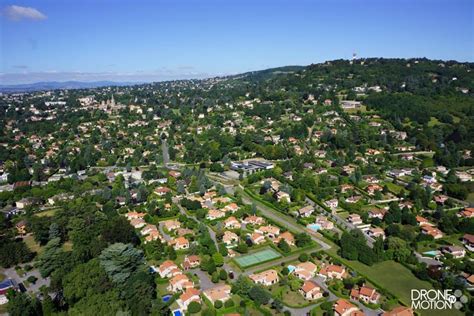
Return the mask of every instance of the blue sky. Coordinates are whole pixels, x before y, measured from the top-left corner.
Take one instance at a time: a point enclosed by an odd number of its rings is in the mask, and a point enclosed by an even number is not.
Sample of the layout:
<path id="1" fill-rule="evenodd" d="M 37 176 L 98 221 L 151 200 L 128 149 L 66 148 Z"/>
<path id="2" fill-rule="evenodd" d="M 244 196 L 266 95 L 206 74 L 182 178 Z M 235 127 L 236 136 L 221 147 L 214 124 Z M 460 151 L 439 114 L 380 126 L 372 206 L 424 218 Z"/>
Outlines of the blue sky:
<path id="1" fill-rule="evenodd" d="M 5 0 L 0 3 L 0 84 L 23 83 L 40 81 L 95 80 L 134 81 L 166 80 L 178 78 L 205 77 L 287 65 L 303 65 L 341 58 L 350 58 L 354 51 L 361 57 L 423 57 L 464 61 L 474 61 L 474 0 L 340 0 L 313 1 L 305 0 L 217 0 L 213 1 L 199 0 L 152 0 L 55 0 L 11 1 Z"/>

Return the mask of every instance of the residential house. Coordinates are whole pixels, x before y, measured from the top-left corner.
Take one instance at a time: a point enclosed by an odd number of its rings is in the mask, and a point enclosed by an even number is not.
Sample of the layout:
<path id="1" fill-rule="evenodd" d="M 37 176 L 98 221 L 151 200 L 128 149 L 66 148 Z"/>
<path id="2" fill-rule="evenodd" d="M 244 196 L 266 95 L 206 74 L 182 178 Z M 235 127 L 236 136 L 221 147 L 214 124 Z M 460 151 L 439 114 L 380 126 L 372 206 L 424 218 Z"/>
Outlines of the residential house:
<path id="1" fill-rule="evenodd" d="M 367 231 L 367 235 L 375 239 L 381 237 L 383 238 L 381 239 L 385 239 L 385 233 L 383 229 L 378 227 L 372 227 Z"/>
<path id="2" fill-rule="evenodd" d="M 227 205 L 222 209 L 227 213 L 227 212 L 234 213 L 239 209 L 239 208 L 237 204 L 235 203 L 231 203 Z"/>
<path id="3" fill-rule="evenodd" d="M 133 219 L 143 218 L 146 214 L 147 213 L 135 212 L 129 212 L 125 214 L 125 215 L 127 219 L 127 220 L 131 221 Z"/>
<path id="4" fill-rule="evenodd" d="M 194 233 L 192 229 L 184 228 L 180 228 L 176 230 L 177 237 L 178 236 L 180 236 L 193 235 Z"/>
<path id="5" fill-rule="evenodd" d="M 465 218 L 473 218 L 474 216 L 474 208 L 465 208 L 457 214 L 458 217 Z"/>
<path id="6" fill-rule="evenodd" d="M 276 245 L 277 244 L 282 240 L 285 240 L 288 245 L 293 246 L 295 245 L 295 238 L 293 234 L 291 232 L 287 231 L 277 236 L 279 237 L 274 238 L 273 241 Z"/>
<path id="7" fill-rule="evenodd" d="M 474 235 L 468 234 L 464 234 L 462 241 L 465 246 L 469 251 L 473 252 L 474 250 Z"/>
<path id="8" fill-rule="evenodd" d="M 383 313 L 382 316 L 414 316 L 414 312 L 411 308 L 404 306 L 399 306 L 390 311 L 386 312 Z"/>
<path id="9" fill-rule="evenodd" d="M 33 205 L 33 199 L 29 198 L 23 198 L 21 199 L 15 203 L 17 208 L 22 210 L 32 205 Z"/>
<path id="10" fill-rule="evenodd" d="M 225 228 L 232 229 L 240 229 L 241 227 L 241 225 L 239 221 L 233 216 L 232 216 L 228 218 L 224 221 L 224 224 Z"/>
<path id="11" fill-rule="evenodd" d="M 253 215 L 246 217 L 243 221 L 243 223 L 248 224 L 257 225 L 261 225 L 265 223 L 265 220 L 261 217 Z"/>
<path id="12" fill-rule="evenodd" d="M 142 228 L 141 232 L 140 232 L 142 236 L 147 235 L 151 232 L 154 231 L 158 231 L 157 227 L 156 226 L 152 224 L 149 224 L 147 225 L 143 228 Z"/>
<path id="13" fill-rule="evenodd" d="M 280 229 L 277 227 L 272 225 L 268 225 L 266 226 L 262 226 L 258 228 L 258 229 L 254 231 L 270 238 L 274 238 L 278 236 L 280 233 Z"/>
<path id="14" fill-rule="evenodd" d="M 298 213 L 300 217 L 304 217 L 305 218 L 311 216 L 311 215 L 314 211 L 314 207 L 310 205 L 306 205 L 308 206 L 303 207 L 298 210 Z"/>
<path id="15" fill-rule="evenodd" d="M 334 229 L 334 223 L 327 219 L 327 217 L 321 215 L 321 216 L 316 217 L 316 219 L 315 224 L 319 225 L 320 229 L 326 230 L 330 230 Z"/>
<path id="16" fill-rule="evenodd" d="M 238 243 L 239 239 L 238 235 L 230 231 L 225 231 L 222 239 L 224 243 L 227 247 L 229 247 Z"/>
<path id="17" fill-rule="evenodd" d="M 333 279 L 333 278 L 341 280 L 347 275 L 345 268 L 343 266 L 333 265 L 326 265 L 328 266 L 323 266 L 317 274 L 325 279 Z"/>
<path id="18" fill-rule="evenodd" d="M 355 214 L 350 214 L 347 220 L 348 220 L 348 222 L 352 224 L 357 226 L 358 225 L 362 224 L 363 222 L 360 216 L 361 215 Z"/>
<path id="19" fill-rule="evenodd" d="M 181 175 L 182 174 L 178 171 L 172 170 L 170 171 L 169 172 L 169 176 L 173 177 L 174 178 L 179 178 Z"/>
<path id="20" fill-rule="evenodd" d="M 135 218 L 130 221 L 130 223 L 134 228 L 138 229 L 146 225 L 146 222 L 141 218 Z"/>
<path id="21" fill-rule="evenodd" d="M 179 250 L 188 249 L 190 244 L 188 240 L 184 237 L 178 237 L 168 242 L 171 247 L 172 245 L 175 250 Z"/>
<path id="22" fill-rule="evenodd" d="M 277 283 L 279 280 L 278 274 L 275 270 L 271 269 L 260 273 L 254 274 L 249 275 L 249 277 L 254 283 L 259 284 L 266 286 L 269 286 Z"/>
<path id="23" fill-rule="evenodd" d="M 159 196 L 163 196 L 172 191 L 170 190 L 172 189 L 166 188 L 168 187 L 164 187 L 160 186 L 162 187 L 157 187 L 154 191 L 154 193 L 158 195 Z"/>
<path id="24" fill-rule="evenodd" d="M 249 239 L 251 240 L 253 244 L 257 245 L 265 242 L 265 238 L 262 234 L 255 232 L 250 235 L 249 234 Z"/>
<path id="25" fill-rule="evenodd" d="M 166 260 L 158 267 L 157 271 L 162 278 L 167 278 L 172 277 L 179 274 L 182 274 L 181 270 L 178 267 L 174 262 L 170 260 Z"/>
<path id="26" fill-rule="evenodd" d="M 194 255 L 185 256 L 185 257 L 182 265 L 184 270 L 187 270 L 199 267 L 201 261 L 199 256 L 195 255 Z"/>
<path id="27" fill-rule="evenodd" d="M 461 182 L 467 182 L 472 181 L 472 175 L 464 171 L 456 171 L 455 174 Z"/>
<path id="28" fill-rule="evenodd" d="M 15 291 L 19 290 L 18 289 L 18 286 L 14 279 L 7 279 L 0 282 L 0 306 L 8 303 L 7 293 L 12 290 Z"/>
<path id="29" fill-rule="evenodd" d="M 169 219 L 171 220 L 166 220 L 162 222 L 163 226 L 169 231 L 172 231 L 177 229 L 181 227 L 181 223 L 178 220 L 174 219 Z"/>
<path id="30" fill-rule="evenodd" d="M 457 259 L 462 258 L 465 256 L 466 252 L 464 248 L 457 246 L 444 246 L 446 247 L 442 247 L 442 252 L 446 254 L 449 254 L 454 257 L 453 258 Z"/>
<path id="31" fill-rule="evenodd" d="M 358 195 L 353 195 L 355 196 L 351 196 L 345 199 L 346 204 L 347 203 L 351 203 L 352 204 L 356 203 L 362 199 L 362 196 Z"/>
<path id="32" fill-rule="evenodd" d="M 335 199 L 328 200 L 324 202 L 325 205 L 334 210 L 335 209 L 338 207 L 338 199 L 334 198 Z"/>
<path id="33" fill-rule="evenodd" d="M 201 303 L 200 295 L 200 291 L 194 288 L 188 288 L 176 301 L 178 305 L 182 311 L 186 311 L 190 303 L 193 302 Z"/>
<path id="34" fill-rule="evenodd" d="M 341 187 L 341 193 L 345 193 L 354 189 L 353 185 L 347 184 L 342 184 Z"/>
<path id="35" fill-rule="evenodd" d="M 427 225 L 423 225 L 425 226 L 421 226 L 421 230 L 423 234 L 432 236 L 435 239 L 439 239 L 443 237 L 443 233 L 438 229 L 435 227 Z"/>
<path id="36" fill-rule="evenodd" d="M 351 291 L 350 296 L 351 300 L 355 300 L 356 301 L 360 300 L 367 304 L 377 304 L 380 298 L 380 294 L 374 289 L 370 287 L 364 286 L 361 287 L 356 289 L 354 287 Z"/>
<path id="37" fill-rule="evenodd" d="M 449 197 L 445 195 L 437 195 L 433 197 L 434 200 L 437 204 L 442 205 L 449 199 Z"/>
<path id="38" fill-rule="evenodd" d="M 308 280 L 312 278 L 315 274 L 317 270 L 317 266 L 313 263 L 308 261 L 307 262 L 303 262 L 298 264 L 293 271 L 294 275 L 303 280 Z"/>
<path id="39" fill-rule="evenodd" d="M 276 192 L 275 197 L 276 198 L 278 202 L 280 202 L 284 201 L 288 203 L 291 203 L 291 198 L 289 194 L 285 192 L 281 191 L 277 191 L 279 192 Z"/>
<path id="40" fill-rule="evenodd" d="M 371 218 L 377 218 L 381 220 L 383 220 L 383 219 L 388 212 L 387 210 L 383 209 L 373 209 L 368 212 L 368 217 Z"/>
<path id="41" fill-rule="evenodd" d="M 357 307 L 351 303 L 344 299 L 338 299 L 333 306 L 334 314 L 336 316 L 362 316 L 365 314 L 360 311 L 358 307 Z"/>
<path id="42" fill-rule="evenodd" d="M 303 296 L 306 300 L 315 300 L 319 299 L 323 297 L 323 294 L 320 287 L 313 281 L 308 280 L 310 281 L 305 281 L 301 288 L 300 287 L 299 291 Z"/>
<path id="43" fill-rule="evenodd" d="M 210 220 L 214 220 L 225 217 L 225 213 L 221 211 L 212 209 L 210 210 L 209 210 L 207 215 L 206 218 Z"/>
<path id="44" fill-rule="evenodd" d="M 224 285 L 219 285 L 209 289 L 203 291 L 203 295 L 214 305 L 216 301 L 219 301 L 224 302 L 230 299 L 231 297 L 231 286 L 226 284 L 222 284 Z"/>
<path id="45" fill-rule="evenodd" d="M 429 220 L 421 216 L 416 216 L 416 220 L 418 225 L 421 226 L 434 226 L 433 224 L 428 221 Z"/>
<path id="46" fill-rule="evenodd" d="M 20 220 L 15 226 L 16 230 L 17 228 L 17 233 L 21 236 L 22 236 L 26 235 L 27 231 L 27 222 L 24 220 Z"/>
<path id="47" fill-rule="evenodd" d="M 378 191 L 382 191 L 383 189 L 383 187 L 377 184 L 371 184 L 367 186 L 366 191 L 367 191 L 369 195 L 373 195 Z"/>
<path id="48" fill-rule="evenodd" d="M 174 293 L 188 289 L 194 287 L 193 282 L 184 274 L 178 274 L 170 279 L 168 287 L 167 286 L 168 291 L 170 291 Z"/>
<path id="49" fill-rule="evenodd" d="M 163 242 L 165 241 L 163 237 L 161 235 L 158 230 L 153 230 L 148 233 L 148 234 L 145 238 L 144 244 L 145 242 L 145 244 L 152 241 L 155 241 L 159 239 Z"/>

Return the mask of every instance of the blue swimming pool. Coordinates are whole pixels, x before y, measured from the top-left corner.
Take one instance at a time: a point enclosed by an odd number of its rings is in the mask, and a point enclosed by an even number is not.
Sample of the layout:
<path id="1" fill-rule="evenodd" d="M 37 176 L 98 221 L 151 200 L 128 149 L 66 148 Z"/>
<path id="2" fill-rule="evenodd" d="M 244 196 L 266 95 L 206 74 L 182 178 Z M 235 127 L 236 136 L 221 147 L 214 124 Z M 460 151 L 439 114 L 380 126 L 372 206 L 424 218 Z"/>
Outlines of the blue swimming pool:
<path id="1" fill-rule="evenodd" d="M 287 267 L 290 273 L 294 271 L 296 267 L 292 265 L 288 265 L 288 267 Z"/>
<path id="2" fill-rule="evenodd" d="M 175 310 L 174 312 L 173 310 L 173 315 L 175 316 L 179 316 L 183 315 L 181 311 L 182 310 Z"/>
<path id="3" fill-rule="evenodd" d="M 431 250 L 433 251 L 427 251 L 423 253 L 423 255 L 433 257 L 437 256 L 439 253 L 439 251 L 435 250 Z"/>
<path id="4" fill-rule="evenodd" d="M 167 302 L 171 299 L 172 295 L 166 295 L 162 297 L 162 301 L 165 302 Z"/>
<path id="5" fill-rule="evenodd" d="M 307 227 L 312 230 L 317 231 L 322 227 L 318 224 L 308 224 Z"/>

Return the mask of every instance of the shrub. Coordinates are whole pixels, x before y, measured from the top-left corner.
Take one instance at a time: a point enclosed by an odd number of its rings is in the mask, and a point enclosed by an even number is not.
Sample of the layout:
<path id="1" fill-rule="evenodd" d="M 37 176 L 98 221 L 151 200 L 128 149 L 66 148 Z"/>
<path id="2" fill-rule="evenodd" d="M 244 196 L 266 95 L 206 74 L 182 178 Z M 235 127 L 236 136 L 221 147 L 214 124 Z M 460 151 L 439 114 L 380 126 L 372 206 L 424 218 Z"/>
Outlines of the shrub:
<path id="1" fill-rule="evenodd" d="M 188 312 L 192 314 L 193 314 L 197 313 L 201 311 L 201 304 L 198 303 L 193 301 L 193 302 L 190 303 L 188 307 Z"/>
<path id="2" fill-rule="evenodd" d="M 225 308 L 229 308 L 234 306 L 234 301 L 231 299 L 227 300 L 224 304 Z"/>
<path id="3" fill-rule="evenodd" d="M 38 278 L 32 275 L 28 277 L 27 280 L 29 282 L 33 284 L 35 284 L 38 279 Z"/>
<path id="4" fill-rule="evenodd" d="M 301 254 L 300 254 L 298 258 L 300 262 L 305 262 L 309 260 L 309 258 L 308 254 L 304 253 L 303 253 Z"/>
<path id="5" fill-rule="evenodd" d="M 214 303 L 214 307 L 217 309 L 218 309 L 222 308 L 223 304 L 222 301 L 218 300 Z"/>

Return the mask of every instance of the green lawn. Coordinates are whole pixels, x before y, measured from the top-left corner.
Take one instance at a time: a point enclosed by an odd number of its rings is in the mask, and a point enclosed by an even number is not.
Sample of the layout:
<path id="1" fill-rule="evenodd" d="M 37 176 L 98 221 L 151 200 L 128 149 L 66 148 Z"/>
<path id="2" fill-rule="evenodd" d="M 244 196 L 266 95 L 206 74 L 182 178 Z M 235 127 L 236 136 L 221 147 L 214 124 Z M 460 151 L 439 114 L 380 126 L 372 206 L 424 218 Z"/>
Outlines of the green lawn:
<path id="1" fill-rule="evenodd" d="M 368 108 L 364 105 L 363 104 L 360 108 L 352 109 L 344 109 L 344 113 L 345 112 L 352 114 L 356 113 L 360 111 L 361 113 L 365 113 L 368 112 L 367 109 Z"/>
<path id="2" fill-rule="evenodd" d="M 52 209 L 37 213 L 34 214 L 35 216 L 40 217 L 51 217 L 55 214 L 58 209 L 57 207 L 56 209 Z"/>
<path id="3" fill-rule="evenodd" d="M 277 285 L 270 286 L 268 289 L 273 296 L 278 298 L 286 305 L 291 307 L 300 308 L 309 305 L 314 304 L 314 302 L 306 300 L 298 291 L 292 291 L 288 285 L 284 286 Z"/>
<path id="4" fill-rule="evenodd" d="M 344 259 L 340 259 L 344 264 L 368 278 L 375 286 L 383 288 L 399 298 L 405 305 L 410 306 L 411 304 L 411 289 L 433 289 L 433 286 L 429 282 L 420 280 L 413 275 L 409 269 L 394 261 L 386 261 L 375 264 L 372 266 L 367 266 L 357 261 L 349 261 Z M 448 315 L 462 315 L 462 313 L 456 310 L 454 311 L 436 311 L 436 313 L 429 311 L 420 311 L 420 315 L 437 315 L 441 316 Z M 333 255 L 337 250 L 333 248 L 328 252 Z"/>
<path id="5" fill-rule="evenodd" d="M 393 193 L 398 194 L 404 189 L 402 186 L 395 184 L 391 182 L 386 182 L 383 184 L 387 185 L 388 189 L 393 192 Z"/>
<path id="6" fill-rule="evenodd" d="M 425 288 L 432 288 L 430 283 L 418 279 L 406 268 L 400 264 L 394 261 L 387 261 L 376 264 L 372 266 L 367 266 L 359 262 L 351 261 L 351 265 L 361 273 L 374 280 L 378 285 L 382 286 L 396 295 L 403 301 L 406 303 L 410 302 L 410 292 L 412 288 L 420 289 Z"/>
<path id="7" fill-rule="evenodd" d="M 413 275 L 409 269 L 398 263 L 393 261 L 386 261 L 374 265 L 370 267 L 358 262 L 352 262 L 358 271 L 365 275 L 369 278 L 374 280 L 378 285 L 383 287 L 400 298 L 402 302 L 408 305 L 411 303 L 411 289 L 433 289 L 432 285 L 428 282 L 420 280 Z M 448 310 L 440 311 L 436 311 L 419 311 L 421 315 L 435 315 L 439 316 L 450 315 L 454 316 L 463 314 L 457 310 L 452 311 Z"/>
<path id="8" fill-rule="evenodd" d="M 37 252 L 35 253 L 39 254 L 42 252 L 42 248 L 34 239 L 33 235 L 29 235 L 24 237 L 23 240 L 27 246 L 32 252 Z"/>
<path id="9" fill-rule="evenodd" d="M 469 204 L 474 205 L 474 191 L 473 193 L 469 193 L 466 199 L 466 200 Z"/>
<path id="10" fill-rule="evenodd" d="M 433 117 L 431 117 L 430 120 L 427 125 L 429 126 L 427 127 L 432 127 L 438 125 L 440 125 L 441 124 L 437 118 Z"/>

